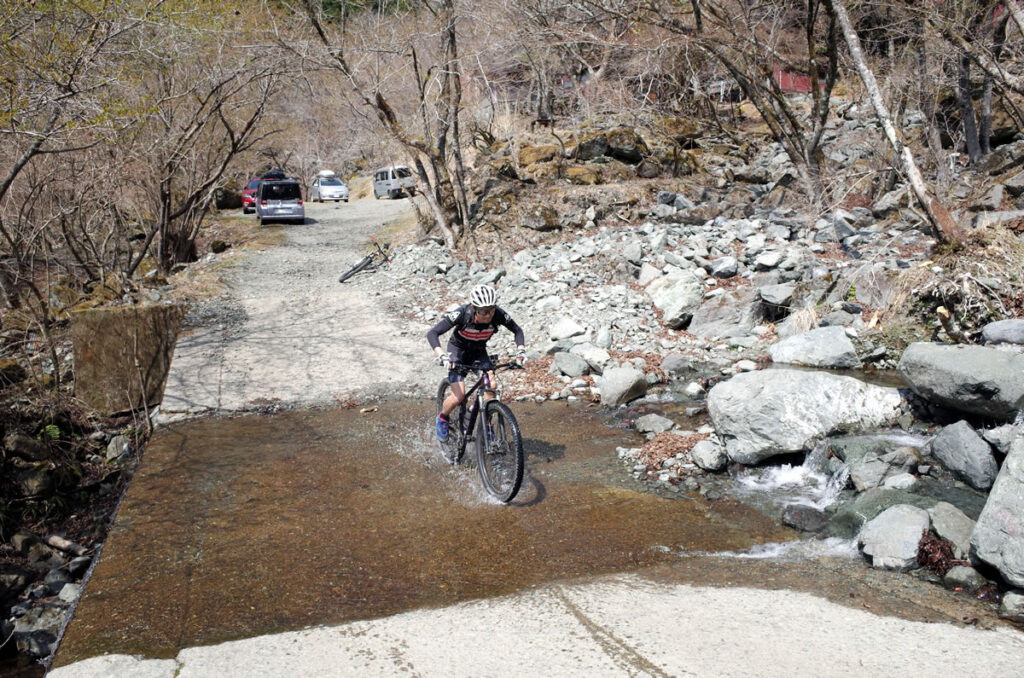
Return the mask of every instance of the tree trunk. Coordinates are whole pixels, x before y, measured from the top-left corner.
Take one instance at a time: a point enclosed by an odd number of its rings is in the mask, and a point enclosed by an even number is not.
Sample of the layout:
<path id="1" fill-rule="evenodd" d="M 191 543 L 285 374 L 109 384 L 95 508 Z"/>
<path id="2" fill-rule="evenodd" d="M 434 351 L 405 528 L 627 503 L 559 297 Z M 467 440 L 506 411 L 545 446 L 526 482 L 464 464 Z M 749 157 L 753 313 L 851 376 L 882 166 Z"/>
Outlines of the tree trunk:
<path id="1" fill-rule="evenodd" d="M 963 130 L 966 148 L 971 164 L 974 165 L 981 161 L 982 157 L 981 146 L 979 140 L 977 124 L 971 96 L 970 77 L 970 58 L 962 52 L 958 61 L 958 96 L 962 130 Z"/>
<path id="2" fill-rule="evenodd" d="M 922 176 L 911 152 L 899 139 L 873 73 L 868 67 L 862 51 L 859 39 L 852 25 L 844 4 L 841 0 L 828 0 L 836 15 L 853 60 L 888 140 L 895 154 L 900 158 L 905 173 L 917 199 L 924 209 L 932 227 L 934 236 L 941 242 L 959 246 L 963 239 L 961 229 L 944 205 L 932 195 Z"/>

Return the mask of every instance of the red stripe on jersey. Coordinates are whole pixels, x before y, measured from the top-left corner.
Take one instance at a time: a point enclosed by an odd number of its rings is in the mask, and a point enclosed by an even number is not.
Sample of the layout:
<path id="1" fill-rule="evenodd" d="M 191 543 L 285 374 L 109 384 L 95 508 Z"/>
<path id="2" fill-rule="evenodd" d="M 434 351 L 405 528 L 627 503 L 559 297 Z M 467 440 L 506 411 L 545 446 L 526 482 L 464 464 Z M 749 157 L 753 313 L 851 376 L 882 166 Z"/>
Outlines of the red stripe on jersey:
<path id="1" fill-rule="evenodd" d="M 495 329 L 473 330 L 466 328 L 459 331 L 460 336 L 472 341 L 486 341 L 495 333 Z"/>

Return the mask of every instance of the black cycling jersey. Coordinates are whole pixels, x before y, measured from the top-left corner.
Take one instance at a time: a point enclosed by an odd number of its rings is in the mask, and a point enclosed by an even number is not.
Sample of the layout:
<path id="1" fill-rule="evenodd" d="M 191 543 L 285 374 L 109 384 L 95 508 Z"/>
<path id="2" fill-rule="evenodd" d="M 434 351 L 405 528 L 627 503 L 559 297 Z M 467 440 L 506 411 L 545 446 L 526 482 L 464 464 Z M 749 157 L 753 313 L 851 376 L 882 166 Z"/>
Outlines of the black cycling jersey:
<path id="1" fill-rule="evenodd" d="M 487 341 L 492 337 L 501 325 L 513 332 L 517 346 L 523 346 L 525 342 L 523 330 L 503 309 L 497 307 L 490 321 L 485 323 L 474 323 L 474 311 L 471 304 L 467 304 L 454 311 L 447 314 L 432 328 L 428 331 L 427 338 L 432 348 L 440 348 L 440 336 L 454 328 L 455 330 L 449 340 L 449 351 L 460 353 L 466 351 L 483 352 Z"/>

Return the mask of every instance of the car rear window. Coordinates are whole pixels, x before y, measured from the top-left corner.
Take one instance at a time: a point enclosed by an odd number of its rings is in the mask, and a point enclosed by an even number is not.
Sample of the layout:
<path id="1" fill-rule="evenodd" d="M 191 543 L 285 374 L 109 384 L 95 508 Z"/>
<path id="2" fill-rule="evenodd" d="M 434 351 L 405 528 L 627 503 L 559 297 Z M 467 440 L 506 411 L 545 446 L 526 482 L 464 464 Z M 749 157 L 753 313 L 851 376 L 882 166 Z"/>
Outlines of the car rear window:
<path id="1" fill-rule="evenodd" d="M 247 184 L 246 189 L 254 190 L 259 186 L 260 180 L 258 179 L 253 179 Z"/>
<path id="2" fill-rule="evenodd" d="M 396 176 L 400 178 L 404 178 L 412 176 L 409 168 L 404 167 L 400 167 L 395 170 Z"/>
<path id="3" fill-rule="evenodd" d="M 269 200 L 296 200 L 301 199 L 301 191 L 299 185 L 295 183 L 271 182 L 264 182 L 262 190 L 262 198 Z"/>

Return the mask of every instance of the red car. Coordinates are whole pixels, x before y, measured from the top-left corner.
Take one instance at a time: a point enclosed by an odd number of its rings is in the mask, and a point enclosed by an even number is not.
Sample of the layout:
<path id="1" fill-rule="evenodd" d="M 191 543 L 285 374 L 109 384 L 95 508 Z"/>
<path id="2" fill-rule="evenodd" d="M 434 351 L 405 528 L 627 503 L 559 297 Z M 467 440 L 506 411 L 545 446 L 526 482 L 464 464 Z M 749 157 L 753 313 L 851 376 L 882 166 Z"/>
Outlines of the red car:
<path id="1" fill-rule="evenodd" d="M 242 201 L 243 213 L 247 214 L 256 211 L 256 198 L 260 182 L 265 181 L 272 181 L 285 179 L 287 176 L 282 169 L 271 169 L 260 177 L 255 177 L 251 179 L 243 190 L 242 195 Z"/>
<path id="2" fill-rule="evenodd" d="M 255 205 L 256 193 L 261 179 L 257 178 L 252 178 L 244 188 L 242 194 L 242 203 L 243 213 L 247 214 L 255 211 Z"/>

